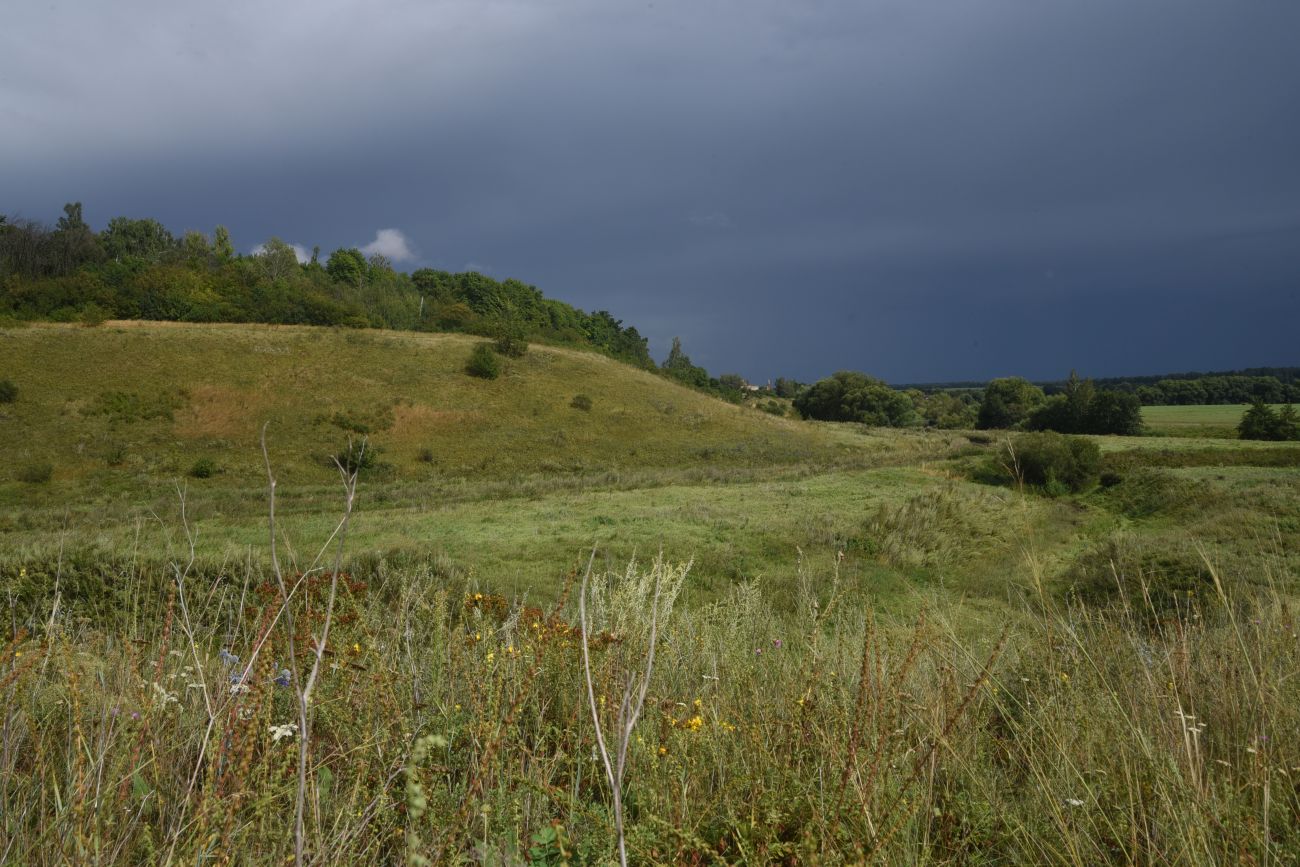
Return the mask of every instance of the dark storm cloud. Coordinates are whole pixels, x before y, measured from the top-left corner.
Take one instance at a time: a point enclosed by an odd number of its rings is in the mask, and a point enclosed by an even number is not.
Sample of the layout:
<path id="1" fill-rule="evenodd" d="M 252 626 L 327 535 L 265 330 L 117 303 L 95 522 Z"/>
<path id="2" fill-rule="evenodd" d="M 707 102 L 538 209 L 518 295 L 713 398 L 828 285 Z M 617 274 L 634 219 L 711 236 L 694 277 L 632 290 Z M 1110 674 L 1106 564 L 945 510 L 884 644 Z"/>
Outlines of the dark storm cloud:
<path id="1" fill-rule="evenodd" d="M 674 334 L 711 370 L 812 378 L 846 366 L 901 380 L 1061 374 L 1071 367 L 1100 374 L 1295 362 L 1293 324 L 1300 315 L 1300 52 L 1300 6 L 1279 0 L 1244 3 L 1189 0 L 782 2 L 357 2 L 203 5 L 127 1 L 8 10 L 0 52 L 0 210 L 52 219 L 64 200 L 81 199 L 95 222 L 120 213 L 157 216 L 176 229 L 228 223 L 244 250 L 274 234 L 310 249 L 405 239 L 413 263 L 458 269 L 478 263 L 498 276 L 517 276 L 587 309 L 605 308 L 641 328 L 661 354 Z"/>

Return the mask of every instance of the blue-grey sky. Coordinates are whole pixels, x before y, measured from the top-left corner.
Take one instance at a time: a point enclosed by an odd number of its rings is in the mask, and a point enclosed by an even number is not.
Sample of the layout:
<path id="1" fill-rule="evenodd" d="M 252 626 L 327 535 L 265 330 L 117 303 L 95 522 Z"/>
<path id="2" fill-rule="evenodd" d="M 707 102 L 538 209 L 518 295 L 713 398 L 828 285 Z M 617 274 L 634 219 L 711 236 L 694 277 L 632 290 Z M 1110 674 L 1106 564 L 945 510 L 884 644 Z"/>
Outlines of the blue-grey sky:
<path id="1" fill-rule="evenodd" d="M 65 201 L 80 200 L 95 227 L 118 215 L 157 217 L 175 231 L 226 224 L 243 251 L 275 235 L 305 248 L 374 245 L 410 268 L 428 266 L 517 277 L 584 309 L 607 309 L 648 335 L 657 358 L 677 334 L 696 363 L 760 380 L 781 375 L 812 379 L 849 367 L 897 381 L 1062 376 L 1071 368 L 1097 375 L 1300 363 L 1300 2 L 1277 0 L 367 0 L 195 3 L 172 0 L 69 0 L 11 5 L 0 28 L 0 212 L 53 221 Z"/>

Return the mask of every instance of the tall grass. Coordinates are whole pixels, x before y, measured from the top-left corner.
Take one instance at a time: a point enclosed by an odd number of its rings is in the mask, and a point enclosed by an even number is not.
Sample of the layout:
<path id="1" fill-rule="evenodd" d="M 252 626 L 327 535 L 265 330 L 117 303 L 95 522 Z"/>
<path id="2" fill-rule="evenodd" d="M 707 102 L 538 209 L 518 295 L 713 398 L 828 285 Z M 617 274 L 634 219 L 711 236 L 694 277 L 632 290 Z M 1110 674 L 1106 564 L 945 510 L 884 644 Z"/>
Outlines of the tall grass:
<path id="1" fill-rule="evenodd" d="M 918 622 L 873 616 L 864 589 L 807 574 L 792 616 L 754 584 L 741 584 L 715 604 L 660 612 L 653 680 L 629 750 L 624 804 L 629 860 L 635 863 L 849 863 L 1282 864 L 1300 858 L 1300 696 L 1295 611 L 1279 593 L 1232 599 L 1216 579 L 1217 611 L 1192 605 L 1156 620 L 1129 606 L 1102 610 L 1027 602 L 1001 632 L 978 627 L 988 616 L 937 599 Z M 330 583 L 328 570 L 292 577 L 296 665 L 289 665 L 289 621 L 272 577 L 249 572 L 211 579 L 179 570 L 166 579 L 127 569 L 122 597 L 136 602 L 86 615 L 61 607 L 53 592 L 42 608 L 10 609 L 10 637 L 0 654 L 0 861 L 7 863 L 282 863 L 293 858 L 300 730 L 294 684 L 283 685 L 283 668 L 309 669 Z M 343 576 L 315 694 L 305 792 L 306 863 L 606 863 L 615 855 L 614 816 L 587 703 L 573 599 L 546 610 L 475 588 L 463 574 L 427 567 L 377 572 L 371 583 Z M 594 698 L 612 726 L 629 672 L 646 649 L 650 567 L 635 566 L 597 577 L 589 606 Z"/>

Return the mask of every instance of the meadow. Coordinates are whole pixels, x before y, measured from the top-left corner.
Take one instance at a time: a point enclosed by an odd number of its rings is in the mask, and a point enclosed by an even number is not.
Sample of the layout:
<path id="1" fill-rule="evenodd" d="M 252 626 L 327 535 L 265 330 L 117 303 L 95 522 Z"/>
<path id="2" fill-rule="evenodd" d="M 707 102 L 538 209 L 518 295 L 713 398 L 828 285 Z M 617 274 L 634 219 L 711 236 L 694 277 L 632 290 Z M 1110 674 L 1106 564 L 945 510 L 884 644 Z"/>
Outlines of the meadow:
<path id="1" fill-rule="evenodd" d="M 1155 434 L 1165 436 L 1221 437 L 1235 438 L 1237 427 L 1248 405 L 1168 405 L 1168 406 L 1143 406 L 1143 420 L 1148 429 Z M 1283 406 L 1279 404 L 1272 407 L 1280 410 Z"/>
<path id="2" fill-rule="evenodd" d="M 621 818 L 629 863 L 1134 864 L 1294 863 L 1300 856 L 1300 646 L 1295 619 L 1300 553 L 1300 449 L 1203 437 L 1105 438 L 1102 485 L 1056 499 L 988 477 L 1001 433 L 884 430 L 801 422 L 718 401 L 593 354 L 536 345 L 491 383 L 464 374 L 471 337 L 286 328 L 108 323 L 103 327 L 41 326 L 0 331 L 0 369 L 20 390 L 0 419 L 9 472 L 0 483 L 0 573 L 9 624 L 0 656 L 0 863 L 617 864 Z M 592 718 L 615 755 L 626 731 L 626 771 L 616 808 Z M 376 460 L 350 479 L 329 461 L 364 440 Z M 654 648 L 639 721 L 623 728 Z"/>

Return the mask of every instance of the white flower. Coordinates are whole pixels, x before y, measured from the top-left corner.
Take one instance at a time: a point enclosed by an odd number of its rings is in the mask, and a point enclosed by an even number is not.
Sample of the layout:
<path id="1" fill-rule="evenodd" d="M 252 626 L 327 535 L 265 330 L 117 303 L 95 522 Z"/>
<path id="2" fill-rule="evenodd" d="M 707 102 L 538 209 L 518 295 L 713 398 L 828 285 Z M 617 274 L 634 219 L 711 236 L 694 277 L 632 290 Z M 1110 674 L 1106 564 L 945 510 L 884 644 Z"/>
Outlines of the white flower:
<path id="1" fill-rule="evenodd" d="M 1067 805 L 1073 807 L 1079 807 L 1083 806 L 1085 802 L 1082 800 L 1074 798 L 1066 798 L 1064 802 Z"/>
<path id="2" fill-rule="evenodd" d="M 242 693 L 246 693 L 249 691 L 249 687 L 245 684 L 240 683 L 236 683 L 231 686 L 230 690 L 232 695 L 237 695 Z"/>
<path id="3" fill-rule="evenodd" d="M 289 722 L 284 724 L 270 726 L 270 732 L 275 743 L 284 738 L 293 738 L 296 734 L 298 727 L 296 723 Z"/>

